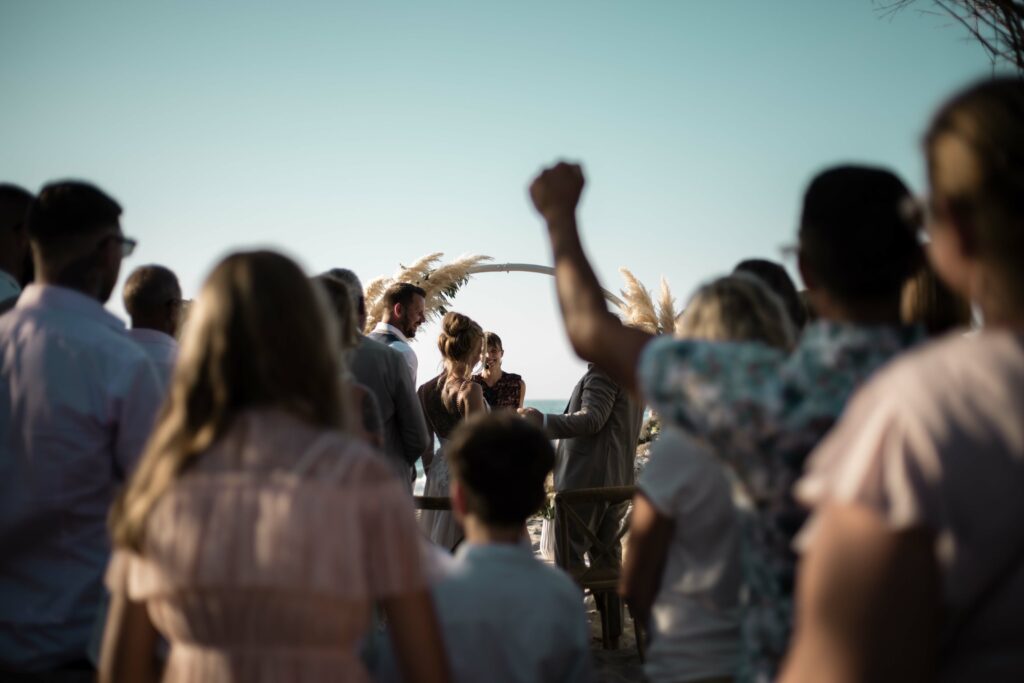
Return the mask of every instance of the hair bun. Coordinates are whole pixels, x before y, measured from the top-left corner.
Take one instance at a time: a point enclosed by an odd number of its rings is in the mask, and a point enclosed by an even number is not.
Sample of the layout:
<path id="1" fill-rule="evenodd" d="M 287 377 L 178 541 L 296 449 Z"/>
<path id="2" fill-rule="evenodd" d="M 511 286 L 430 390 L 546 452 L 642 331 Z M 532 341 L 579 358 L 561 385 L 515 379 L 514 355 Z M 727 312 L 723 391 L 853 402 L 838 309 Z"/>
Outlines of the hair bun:
<path id="1" fill-rule="evenodd" d="M 447 312 L 444 317 L 442 323 L 442 330 L 438 339 L 438 346 L 441 353 L 446 359 L 464 361 L 469 355 L 480 348 L 483 335 L 482 329 L 477 323 L 467 316 L 456 312 Z"/>

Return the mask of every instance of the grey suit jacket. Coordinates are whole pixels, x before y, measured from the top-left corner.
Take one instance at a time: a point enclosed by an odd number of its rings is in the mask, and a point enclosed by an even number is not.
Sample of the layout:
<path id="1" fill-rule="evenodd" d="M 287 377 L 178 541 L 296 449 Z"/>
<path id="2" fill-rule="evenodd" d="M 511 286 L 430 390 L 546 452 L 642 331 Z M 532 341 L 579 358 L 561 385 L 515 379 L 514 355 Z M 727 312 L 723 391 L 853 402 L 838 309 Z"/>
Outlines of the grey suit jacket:
<path id="1" fill-rule="evenodd" d="M 585 488 L 630 485 L 634 483 L 634 464 L 636 448 L 643 417 L 643 405 L 631 397 L 629 393 L 613 382 L 610 377 L 591 364 L 587 372 L 574 388 L 567 410 L 563 415 L 550 414 L 546 416 L 546 428 L 550 437 L 560 439 L 556 452 L 554 484 L 557 491 Z"/>
<path id="2" fill-rule="evenodd" d="M 380 411 L 383 428 L 385 454 L 395 461 L 396 467 L 407 474 L 410 466 L 427 450 L 430 442 L 425 420 L 409 372 L 408 366 L 402 354 L 364 336 L 360 336 L 359 342 L 349 355 L 350 368 L 357 381 L 369 388 L 376 398 Z"/>

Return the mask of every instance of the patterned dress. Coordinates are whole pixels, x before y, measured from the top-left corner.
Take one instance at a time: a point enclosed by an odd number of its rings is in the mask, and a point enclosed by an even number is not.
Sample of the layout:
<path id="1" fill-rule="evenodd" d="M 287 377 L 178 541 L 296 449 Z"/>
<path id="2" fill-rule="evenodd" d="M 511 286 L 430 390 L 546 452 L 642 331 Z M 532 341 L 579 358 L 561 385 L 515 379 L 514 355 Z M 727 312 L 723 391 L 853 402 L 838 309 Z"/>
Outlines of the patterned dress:
<path id="1" fill-rule="evenodd" d="M 473 376 L 473 381 L 481 385 L 485 400 L 492 409 L 503 408 L 517 409 L 520 405 L 522 389 L 522 377 L 517 374 L 504 372 L 493 387 L 488 386 L 482 375 L 478 374 Z"/>
<path id="2" fill-rule="evenodd" d="M 802 473 L 806 456 L 837 420 L 852 392 L 881 365 L 925 336 L 920 328 L 872 327 L 821 321 L 807 327 L 791 355 L 759 343 L 727 343 L 657 339 L 644 350 L 637 372 L 648 404 L 665 420 L 710 443 L 718 455 L 734 470 L 754 505 L 753 513 L 744 519 L 743 570 L 746 590 L 739 681 L 771 681 L 787 648 L 792 625 L 792 599 L 797 561 L 790 545 L 807 515 L 792 497 L 793 484 Z"/>

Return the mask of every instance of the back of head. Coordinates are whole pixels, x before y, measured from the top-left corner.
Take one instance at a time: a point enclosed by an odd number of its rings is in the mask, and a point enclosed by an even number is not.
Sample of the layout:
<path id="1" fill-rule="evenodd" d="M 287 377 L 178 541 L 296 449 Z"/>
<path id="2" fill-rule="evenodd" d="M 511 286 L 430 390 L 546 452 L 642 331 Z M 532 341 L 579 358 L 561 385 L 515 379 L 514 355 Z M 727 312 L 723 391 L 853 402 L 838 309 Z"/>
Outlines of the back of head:
<path id="1" fill-rule="evenodd" d="M 26 230 L 27 213 L 33 201 L 33 195 L 21 187 L 6 183 L 0 183 L 0 268 L 13 276 L 23 285 L 31 280 L 31 261 Z"/>
<path id="2" fill-rule="evenodd" d="M 25 227 L 28 211 L 34 199 L 32 194 L 19 186 L 7 183 L 0 183 L 0 230 L 21 229 Z"/>
<path id="3" fill-rule="evenodd" d="M 358 334 L 355 305 L 352 299 L 352 291 L 349 286 L 342 281 L 329 274 L 323 274 L 313 278 L 314 283 L 322 289 L 330 306 L 337 318 L 339 334 L 339 339 L 342 349 L 352 349 L 358 342 Z"/>
<path id="4" fill-rule="evenodd" d="M 933 200 L 942 199 L 959 219 L 974 225 L 976 232 L 978 256 L 1024 285 L 1024 79 L 1015 76 L 984 80 L 958 93 L 940 108 L 934 117 L 925 138 Z M 967 152 L 942 165 L 938 148 L 943 142 L 964 145 Z"/>
<path id="5" fill-rule="evenodd" d="M 825 290 L 837 300 L 849 304 L 868 303 L 898 297 L 903 283 L 921 263 L 923 255 L 917 235 L 920 224 L 911 194 L 905 184 L 893 173 L 884 169 L 859 166 L 839 166 L 827 170 L 815 176 L 805 193 L 799 231 L 801 267 L 813 278 L 815 287 Z"/>
<path id="6" fill-rule="evenodd" d="M 233 253 L 218 264 L 210 274 L 194 304 L 183 339 L 168 398 L 139 467 L 112 516 L 113 536 L 119 545 L 141 549 L 146 519 L 154 503 L 189 464 L 224 434 L 236 416 L 248 408 L 275 407 L 313 425 L 328 428 L 343 427 L 346 406 L 339 387 L 336 328 L 323 300 L 294 261 L 272 251 Z"/>
<path id="7" fill-rule="evenodd" d="M 714 341 L 759 342 L 785 350 L 792 348 L 795 336 L 792 323 L 780 300 L 756 277 L 743 273 L 739 273 L 717 279 L 697 290 L 676 322 L 676 337 Z"/>
<path id="8" fill-rule="evenodd" d="M 146 265 L 135 269 L 126 280 L 123 290 L 123 301 L 126 310 L 131 317 L 134 327 L 148 327 L 150 322 L 157 321 L 167 317 L 168 307 L 179 305 L 181 298 L 181 289 L 176 275 L 168 268 L 158 265 Z"/>
<path id="9" fill-rule="evenodd" d="M 363 299 L 364 295 L 363 287 L 359 278 L 353 271 L 345 268 L 333 268 L 321 274 L 320 278 L 330 278 L 345 285 L 349 290 L 350 298 L 352 299 L 354 310 L 358 310 L 360 303 Z"/>
<path id="10" fill-rule="evenodd" d="M 783 303 L 797 331 L 803 328 L 806 321 L 806 313 L 804 305 L 794 284 L 784 266 L 778 263 L 763 259 L 747 259 L 739 263 L 734 269 L 733 273 L 747 273 L 757 278 L 769 288 Z"/>
<path id="11" fill-rule="evenodd" d="M 40 249 L 44 255 L 60 250 L 68 241 L 95 234 L 112 227 L 118 227 L 122 209 L 117 202 L 94 185 L 79 181 L 60 181 L 46 185 L 32 203 L 27 218 L 27 226 L 29 237 Z"/>
<path id="12" fill-rule="evenodd" d="M 465 315 L 455 312 L 448 312 L 442 320 L 442 330 L 438 338 L 438 347 L 444 359 L 449 361 L 468 362 L 474 361 L 480 355 L 484 334 L 482 328 L 474 321 Z"/>
<path id="13" fill-rule="evenodd" d="M 446 456 L 456 481 L 460 482 L 465 492 L 468 511 L 476 516 L 486 525 L 500 527 L 519 527 L 543 504 L 545 497 L 544 482 L 554 463 L 554 449 L 545 434 L 526 420 L 507 412 L 479 414 L 463 422 L 454 433 L 446 449 Z"/>

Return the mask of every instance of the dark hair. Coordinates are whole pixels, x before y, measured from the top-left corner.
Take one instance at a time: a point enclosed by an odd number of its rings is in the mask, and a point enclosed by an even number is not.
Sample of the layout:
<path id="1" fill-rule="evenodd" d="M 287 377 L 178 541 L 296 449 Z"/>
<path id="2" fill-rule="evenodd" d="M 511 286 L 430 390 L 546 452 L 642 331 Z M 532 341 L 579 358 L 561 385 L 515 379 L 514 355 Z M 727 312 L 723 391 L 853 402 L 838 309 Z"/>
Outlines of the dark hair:
<path id="1" fill-rule="evenodd" d="M 734 269 L 733 273 L 748 273 L 759 279 L 763 283 L 776 295 L 780 298 L 797 331 L 803 328 L 806 322 L 807 315 L 802 301 L 796 288 L 785 267 L 778 263 L 763 259 L 748 259 L 740 262 Z"/>
<path id="2" fill-rule="evenodd" d="M 983 80 L 956 94 L 937 111 L 925 136 L 925 144 L 933 193 L 936 189 L 949 204 L 952 211 L 970 219 L 979 232 L 979 248 L 983 258 L 1003 264 L 1007 271 L 1020 277 L 1020 265 L 1024 247 L 1024 93 L 1024 81 L 1019 75 Z M 979 173 L 967 187 L 938 187 L 933 145 L 945 135 L 954 136 L 967 144 L 973 154 Z"/>
<path id="3" fill-rule="evenodd" d="M 469 510 L 485 524 L 495 526 L 518 526 L 541 507 L 545 498 L 544 482 L 554 463 L 554 450 L 546 435 L 526 420 L 507 412 L 476 415 L 466 420 L 455 430 L 446 448 L 446 456 L 454 478 L 461 483 L 466 493 L 466 503 Z"/>
<path id="4" fill-rule="evenodd" d="M 117 202 L 94 185 L 79 181 L 60 181 L 46 185 L 34 200 L 29 210 L 27 221 L 29 238 L 43 245 L 53 245 L 64 237 L 91 233 L 106 227 L 117 226 L 123 209 Z"/>
<path id="5" fill-rule="evenodd" d="M 22 187 L 8 183 L 0 183 L 0 216 L 4 222 L 0 227 L 7 227 L 20 228 L 25 224 L 29 208 L 34 199 L 33 195 Z"/>
<path id="6" fill-rule="evenodd" d="M 311 279 L 322 289 L 326 295 L 331 311 L 335 314 L 338 320 L 339 337 L 343 349 L 350 349 L 358 344 L 358 333 L 356 315 L 356 307 L 352 300 L 351 288 L 341 280 L 330 274 L 321 274 Z"/>
<path id="7" fill-rule="evenodd" d="M 480 350 L 483 332 L 480 326 L 467 316 L 456 312 L 447 312 L 442 321 L 442 330 L 438 338 L 438 348 L 444 358 L 456 361 L 463 361 L 475 356 Z"/>
<path id="8" fill-rule="evenodd" d="M 414 296 L 426 297 L 425 289 L 407 282 L 392 284 L 384 293 L 383 298 L 387 309 L 391 310 L 395 305 L 400 304 L 406 307 L 410 305 L 413 300 Z"/>
<path id="9" fill-rule="evenodd" d="M 488 331 L 484 333 L 484 344 L 487 349 L 494 347 L 498 348 L 499 350 L 503 350 L 503 344 L 501 338 L 496 333 Z"/>
<path id="10" fill-rule="evenodd" d="M 827 170 L 815 176 L 805 193 L 799 231 L 800 252 L 803 265 L 815 278 L 817 286 L 842 301 L 859 303 L 899 295 L 903 283 L 923 261 L 923 253 L 917 237 L 918 221 L 913 210 L 913 199 L 906 185 L 892 172 L 884 169 L 859 166 L 839 166 Z"/>
<path id="11" fill-rule="evenodd" d="M 134 270 L 126 280 L 122 293 L 125 309 L 133 319 L 140 317 L 144 318 L 160 314 L 166 310 L 167 304 L 181 297 L 180 285 L 176 276 L 170 269 L 159 265 L 145 265 Z"/>

